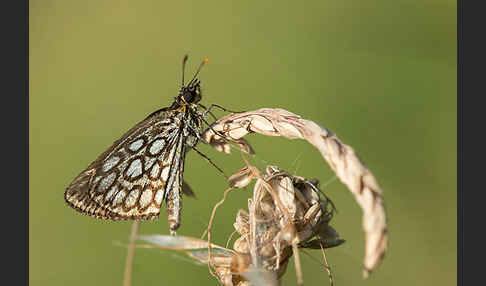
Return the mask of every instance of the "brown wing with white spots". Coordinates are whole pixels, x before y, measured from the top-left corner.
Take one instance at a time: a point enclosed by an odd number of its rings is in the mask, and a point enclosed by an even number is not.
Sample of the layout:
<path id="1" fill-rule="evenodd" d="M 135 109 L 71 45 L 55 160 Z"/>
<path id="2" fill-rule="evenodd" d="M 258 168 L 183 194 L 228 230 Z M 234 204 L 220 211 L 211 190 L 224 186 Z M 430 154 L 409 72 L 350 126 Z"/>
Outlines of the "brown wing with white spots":
<path id="1" fill-rule="evenodd" d="M 159 113 L 153 114 L 127 132 L 122 138 L 118 140 L 74 180 L 66 190 L 64 196 L 65 200 L 71 207 L 84 214 L 99 218 L 116 220 L 133 219 L 150 219 L 158 217 L 163 200 L 171 190 L 169 182 L 174 170 L 180 168 L 180 163 L 184 158 L 174 158 L 184 152 L 185 143 L 180 120 L 169 110 L 163 110 Z M 182 184 L 182 173 L 180 180 Z"/>

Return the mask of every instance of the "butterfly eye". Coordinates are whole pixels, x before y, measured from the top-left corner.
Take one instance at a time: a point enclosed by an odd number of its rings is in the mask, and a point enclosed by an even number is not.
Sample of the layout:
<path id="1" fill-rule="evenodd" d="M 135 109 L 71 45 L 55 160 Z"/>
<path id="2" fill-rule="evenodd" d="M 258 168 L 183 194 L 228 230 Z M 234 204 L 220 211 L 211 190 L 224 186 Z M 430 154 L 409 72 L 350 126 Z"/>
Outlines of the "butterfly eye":
<path id="1" fill-rule="evenodd" d="M 185 102 L 190 103 L 193 101 L 194 97 L 194 96 L 193 92 L 189 91 L 188 91 L 183 94 L 183 98 Z"/>

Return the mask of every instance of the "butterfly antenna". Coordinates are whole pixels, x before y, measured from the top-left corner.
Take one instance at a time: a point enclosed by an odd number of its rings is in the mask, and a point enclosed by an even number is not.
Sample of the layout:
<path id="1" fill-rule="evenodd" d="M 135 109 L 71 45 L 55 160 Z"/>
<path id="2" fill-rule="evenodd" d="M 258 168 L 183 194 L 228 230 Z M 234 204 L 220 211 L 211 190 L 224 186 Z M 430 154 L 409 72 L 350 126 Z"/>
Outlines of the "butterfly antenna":
<path id="1" fill-rule="evenodd" d="M 188 59 L 188 55 L 187 54 L 183 57 L 182 68 L 182 86 L 184 86 L 184 78 L 185 66 Z"/>
<path id="2" fill-rule="evenodd" d="M 209 58 L 205 58 L 201 63 L 199 67 L 191 81 L 190 80 L 189 84 L 193 82 L 196 78 L 203 66 L 211 60 Z"/>

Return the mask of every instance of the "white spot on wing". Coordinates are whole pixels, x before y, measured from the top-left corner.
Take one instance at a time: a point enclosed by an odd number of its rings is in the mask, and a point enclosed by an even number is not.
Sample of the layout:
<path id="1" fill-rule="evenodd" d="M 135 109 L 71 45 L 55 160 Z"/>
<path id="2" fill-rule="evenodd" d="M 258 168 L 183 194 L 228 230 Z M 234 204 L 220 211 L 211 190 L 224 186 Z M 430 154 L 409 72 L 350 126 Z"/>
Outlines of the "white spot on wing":
<path id="1" fill-rule="evenodd" d="M 144 166 L 146 171 L 151 169 L 154 163 L 156 162 L 157 158 L 153 157 L 149 157 L 145 156 L 144 159 L 145 160 L 144 163 L 145 163 Z"/>
<path id="2" fill-rule="evenodd" d="M 112 184 L 115 181 L 116 177 L 116 173 L 114 172 L 110 174 L 102 179 L 99 184 L 97 190 L 99 192 L 105 192 Z"/>
<path id="3" fill-rule="evenodd" d="M 165 166 L 163 170 L 162 171 L 161 176 L 163 181 L 166 181 L 168 178 L 170 167 L 171 166 Z"/>
<path id="4" fill-rule="evenodd" d="M 126 194 L 124 190 L 120 190 L 122 191 L 118 192 L 113 201 L 112 205 L 114 206 L 122 203 L 123 199 L 124 198 Z"/>
<path id="5" fill-rule="evenodd" d="M 138 215 L 138 212 L 136 208 L 134 208 L 130 210 L 125 214 L 128 216 L 134 216 Z"/>
<path id="6" fill-rule="evenodd" d="M 142 164 L 141 159 L 137 159 L 133 161 L 132 161 L 126 172 L 126 175 L 131 178 L 136 177 L 142 174 Z"/>
<path id="7" fill-rule="evenodd" d="M 157 190 L 155 197 L 156 204 L 159 206 L 161 205 L 163 197 L 163 191 L 164 193 L 163 189 L 158 189 L 160 190 Z"/>
<path id="8" fill-rule="evenodd" d="M 155 163 L 151 170 L 150 176 L 154 179 L 157 179 L 159 174 L 160 166 L 158 163 Z"/>
<path id="9" fill-rule="evenodd" d="M 159 213 L 160 211 L 160 209 L 152 205 L 151 204 L 145 212 L 146 213 Z"/>
<path id="10" fill-rule="evenodd" d="M 120 161 L 120 157 L 116 156 L 113 156 L 111 157 L 105 161 L 105 162 L 102 169 L 103 169 L 104 172 L 107 172 Z"/>
<path id="11" fill-rule="evenodd" d="M 140 191 L 137 187 L 136 189 L 134 189 L 129 193 L 127 198 L 125 201 L 125 206 L 128 208 L 130 208 L 134 206 L 139 195 Z"/>
<path id="12" fill-rule="evenodd" d="M 107 201 L 111 200 L 115 193 L 116 193 L 117 189 L 116 185 L 112 187 L 108 192 L 106 196 L 105 201 Z"/>
<path id="13" fill-rule="evenodd" d="M 151 203 L 153 194 L 151 189 L 146 189 L 142 194 L 142 196 L 140 198 L 140 203 L 139 203 L 141 208 L 144 208 Z"/>
<path id="14" fill-rule="evenodd" d="M 157 188 L 164 185 L 164 182 L 163 181 L 159 179 L 160 180 L 153 181 L 152 184 L 153 188 Z"/>
<path id="15" fill-rule="evenodd" d="M 82 201 L 76 201 L 74 204 L 75 207 L 79 207 L 82 203 Z"/>
<path id="16" fill-rule="evenodd" d="M 138 150 L 144 145 L 144 141 L 143 138 L 141 138 L 131 143 L 128 148 L 132 151 L 134 152 Z"/>
<path id="17" fill-rule="evenodd" d="M 150 154 L 152 155 L 156 155 L 161 151 L 165 144 L 165 142 L 163 139 L 159 138 L 159 139 L 154 140 L 151 145 L 149 149 Z"/>

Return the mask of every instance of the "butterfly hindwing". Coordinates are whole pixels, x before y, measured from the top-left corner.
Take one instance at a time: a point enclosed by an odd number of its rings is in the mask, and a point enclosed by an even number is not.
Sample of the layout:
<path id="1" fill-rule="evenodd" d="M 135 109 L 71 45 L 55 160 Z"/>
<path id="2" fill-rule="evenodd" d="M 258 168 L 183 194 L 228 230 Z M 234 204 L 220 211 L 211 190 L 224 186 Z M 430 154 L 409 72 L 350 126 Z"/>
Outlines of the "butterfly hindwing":
<path id="1" fill-rule="evenodd" d="M 168 217 L 169 227 L 171 231 L 175 231 L 179 226 L 181 218 L 182 200 L 181 198 L 183 189 L 183 178 L 184 164 L 185 160 L 181 160 L 178 158 L 185 158 L 186 144 L 182 143 L 178 143 L 174 151 L 174 155 L 172 158 L 172 162 L 167 181 L 167 189 L 173 190 L 165 193 L 166 197 L 167 205 L 167 213 Z M 182 140 L 183 136 L 178 140 Z"/>

